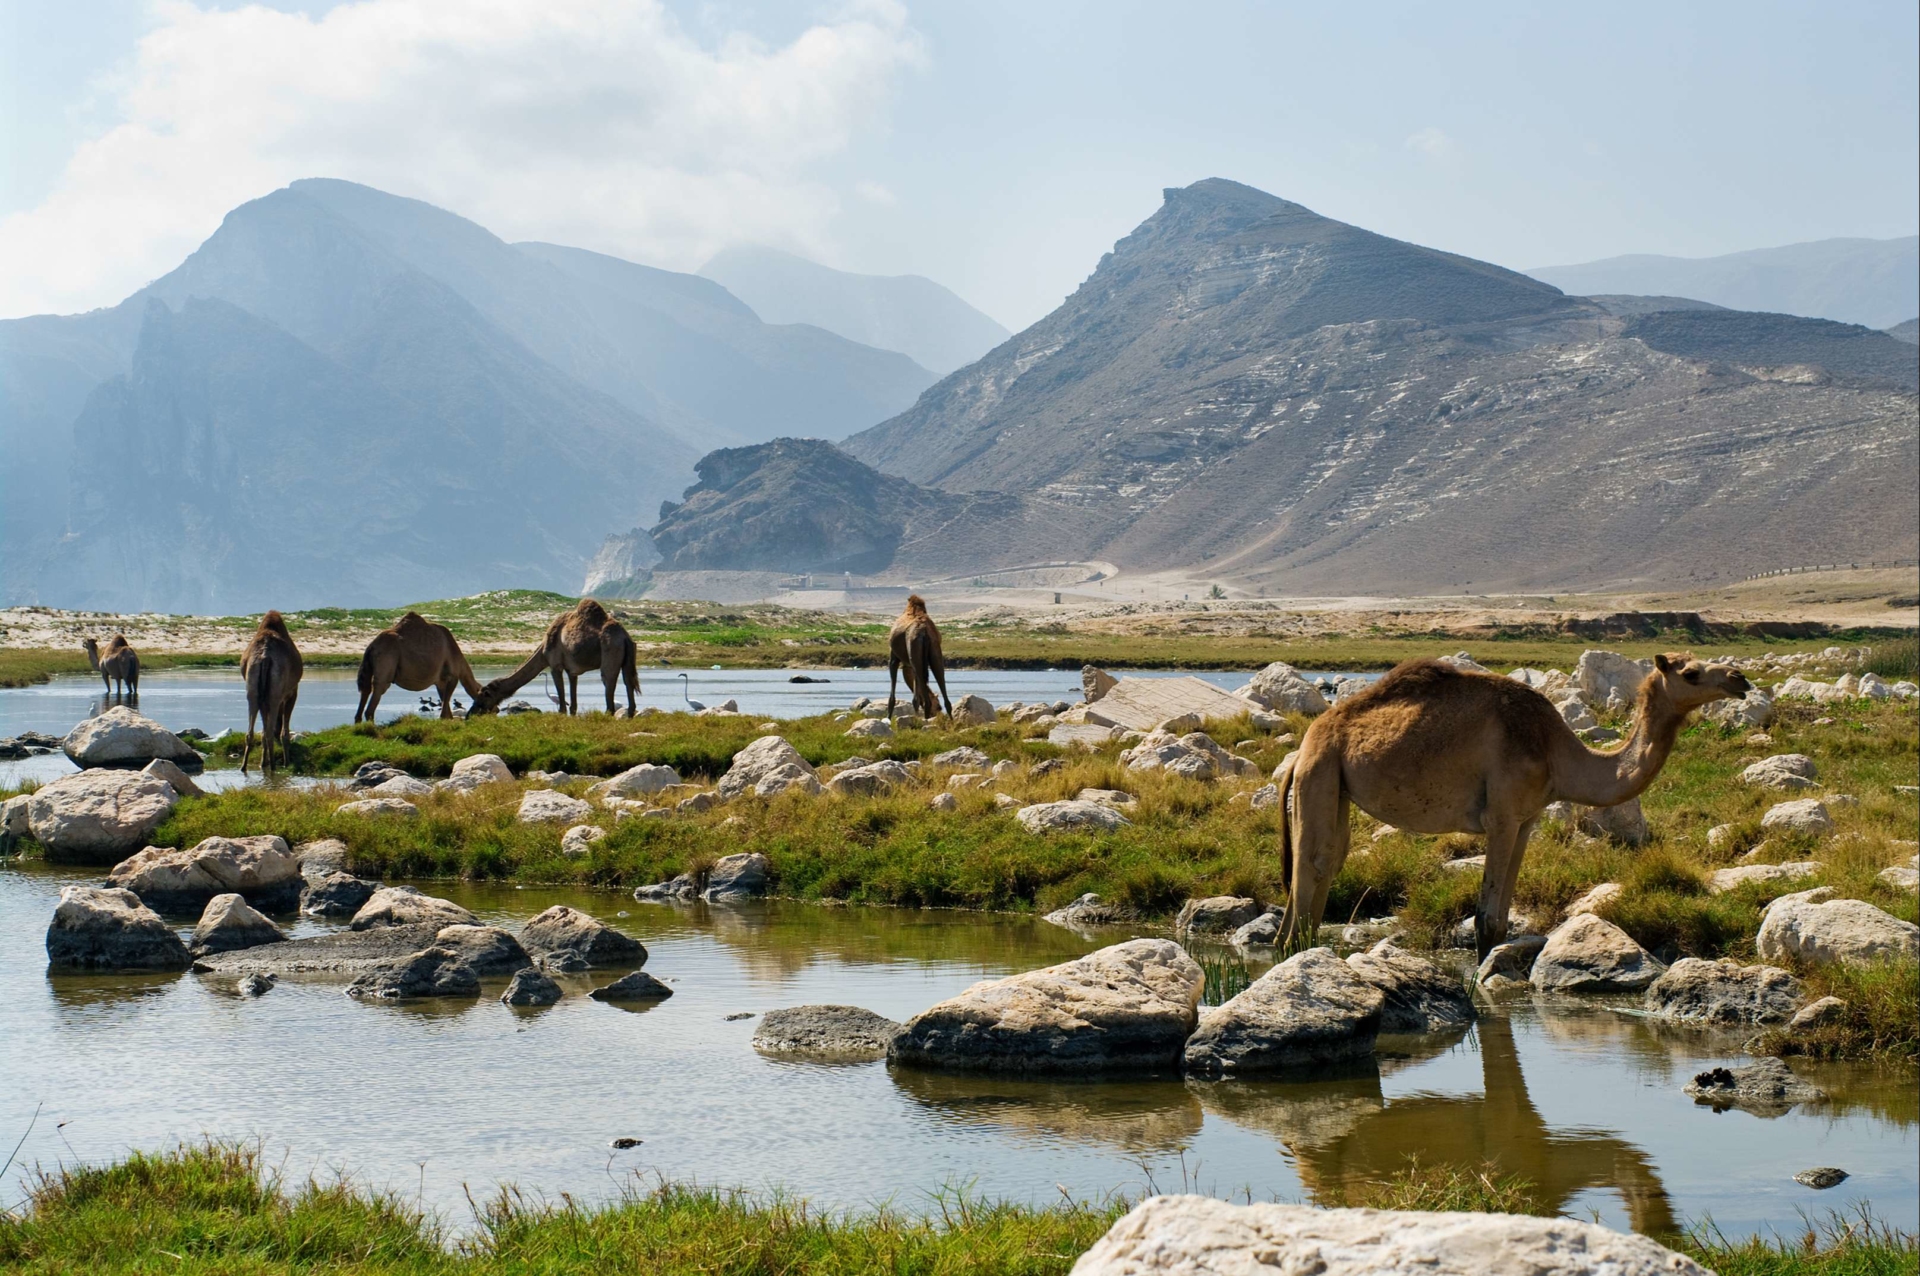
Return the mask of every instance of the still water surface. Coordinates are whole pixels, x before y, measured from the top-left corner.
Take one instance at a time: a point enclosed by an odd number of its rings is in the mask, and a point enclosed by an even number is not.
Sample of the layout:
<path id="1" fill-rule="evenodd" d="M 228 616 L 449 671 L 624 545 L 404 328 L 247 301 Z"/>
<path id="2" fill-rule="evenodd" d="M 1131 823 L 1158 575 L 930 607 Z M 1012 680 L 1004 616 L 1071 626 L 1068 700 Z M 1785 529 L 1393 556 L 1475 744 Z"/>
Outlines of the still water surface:
<path id="1" fill-rule="evenodd" d="M 553 1008 L 520 1012 L 498 1003 L 499 979 L 476 1001 L 363 1006 L 334 984 L 290 979 L 256 1002 L 215 977 L 50 975 L 44 966 L 43 929 L 70 870 L 0 867 L 0 1134 L 9 1146 L 41 1109 L 22 1154 L 26 1164 L 103 1158 L 205 1136 L 256 1138 L 293 1173 L 347 1170 L 467 1222 L 463 1184 L 479 1195 L 500 1182 L 590 1199 L 612 1196 L 636 1173 L 799 1192 L 825 1204 L 929 1208 L 931 1194 L 952 1186 L 1025 1202 L 1180 1185 L 1260 1199 L 1323 1200 L 1339 1183 L 1422 1161 L 1492 1162 L 1539 1182 L 1563 1212 L 1656 1231 L 1709 1216 L 1730 1234 L 1794 1228 L 1800 1215 L 1866 1201 L 1897 1226 L 1918 1226 L 1914 1083 L 1855 1067 L 1803 1068 L 1832 1098 L 1774 1119 L 1696 1107 L 1679 1088 L 1702 1065 L 1738 1058 L 1736 1045 L 1592 1007 L 1516 1005 L 1456 1041 L 1383 1041 L 1379 1066 L 1340 1078 L 1268 1083 L 1032 1082 L 770 1061 L 749 1046 L 756 1020 L 727 1016 L 813 1002 L 844 1002 L 901 1019 L 977 981 L 1069 958 L 1127 936 L 1124 930 L 1088 939 L 1028 918 L 931 911 L 832 908 L 776 902 L 745 908 L 643 906 L 612 892 L 423 882 L 502 926 L 563 901 L 617 922 L 651 949 L 647 969 L 676 988 L 675 997 L 643 1010 L 600 1004 L 579 994 L 621 972 L 598 972 Z M 1840 1165 L 1853 1177 L 1824 1194 L 1794 1184 L 1791 1174 L 1813 1165 Z M 609 1152 L 617 1135 L 644 1139 L 634 1151 Z"/>

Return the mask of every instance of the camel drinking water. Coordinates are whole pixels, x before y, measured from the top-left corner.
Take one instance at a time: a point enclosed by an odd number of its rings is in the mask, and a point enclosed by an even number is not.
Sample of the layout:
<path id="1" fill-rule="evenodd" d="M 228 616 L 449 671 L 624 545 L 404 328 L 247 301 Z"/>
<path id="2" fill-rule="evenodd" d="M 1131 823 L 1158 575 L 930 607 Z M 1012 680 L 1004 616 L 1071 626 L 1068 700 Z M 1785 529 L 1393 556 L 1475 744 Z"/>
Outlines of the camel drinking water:
<path id="1" fill-rule="evenodd" d="M 1639 688 L 1629 737 L 1616 753 L 1588 749 L 1544 696 L 1517 682 L 1424 659 L 1402 663 L 1369 689 L 1341 702 L 1311 724 L 1298 750 L 1284 759 L 1276 779 L 1285 802 L 1280 849 L 1290 899 L 1280 927 L 1283 946 L 1312 944 L 1326 905 L 1328 891 L 1348 852 L 1350 802 L 1380 821 L 1415 833 L 1484 833 L 1486 854 L 1476 918 L 1477 947 L 1482 958 L 1506 937 L 1511 899 L 1529 837 L 1546 806 L 1558 800 L 1605 808 L 1635 798 L 1656 779 L 1689 712 L 1718 699 L 1743 697 L 1751 685 L 1731 666 L 1703 663 L 1685 655 L 1660 655 Z"/>
<path id="2" fill-rule="evenodd" d="M 637 672 L 637 646 L 624 628 L 595 600 L 588 597 L 552 621 L 541 643 L 517 670 L 487 684 L 474 699 L 470 716 L 494 713 L 506 698 L 541 674 L 550 672 L 563 713 L 578 714 L 578 683 L 580 674 L 598 671 L 602 677 L 608 714 L 614 713 L 616 685 L 624 679 L 629 716 L 636 711 L 640 687 Z"/>
<path id="3" fill-rule="evenodd" d="M 139 659 L 137 653 L 122 634 L 115 634 L 109 642 L 104 657 L 101 653 L 97 640 L 91 637 L 85 639 L 83 645 L 88 657 L 91 668 L 101 674 L 109 695 L 115 694 L 117 682 L 119 694 L 138 697 Z"/>
<path id="4" fill-rule="evenodd" d="M 465 688 L 477 702 L 483 691 L 451 630 L 409 611 L 389 628 L 376 635 L 366 648 L 357 676 L 360 698 L 353 722 L 374 721 L 380 699 L 392 684 L 413 692 L 435 687 L 440 695 L 440 717 L 452 718 L 452 695 L 456 686 Z"/>
<path id="5" fill-rule="evenodd" d="M 261 720 L 264 770 L 271 772 L 275 767 L 276 745 L 281 762 L 286 760 L 291 738 L 291 719 L 303 670 L 302 658 L 279 611 L 271 610 L 264 615 L 242 655 L 241 668 L 247 691 L 248 707 L 247 729 L 240 770 L 247 772 L 253 740 L 254 719 L 257 712 Z"/>
<path id="6" fill-rule="evenodd" d="M 940 711 L 929 682 L 929 674 L 936 680 L 948 714 L 952 714 L 952 704 L 946 688 L 944 662 L 939 631 L 928 613 L 924 599 L 915 594 L 908 597 L 905 609 L 892 627 L 889 637 L 889 696 L 887 715 L 889 720 L 894 716 L 898 674 L 904 664 L 915 713 L 930 720 Z"/>

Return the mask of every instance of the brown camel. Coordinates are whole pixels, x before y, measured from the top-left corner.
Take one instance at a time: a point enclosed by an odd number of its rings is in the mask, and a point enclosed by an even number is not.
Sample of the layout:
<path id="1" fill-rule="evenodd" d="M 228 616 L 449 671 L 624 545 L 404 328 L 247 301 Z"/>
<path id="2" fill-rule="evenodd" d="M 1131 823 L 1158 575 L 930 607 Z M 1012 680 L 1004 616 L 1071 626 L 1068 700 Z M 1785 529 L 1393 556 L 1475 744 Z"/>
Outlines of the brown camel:
<path id="1" fill-rule="evenodd" d="M 108 644 L 106 654 L 102 656 L 96 639 L 89 637 L 83 643 L 92 669 L 101 673 L 108 695 L 115 694 L 117 682 L 120 695 L 138 695 L 139 661 L 137 653 L 122 634 L 115 634 Z"/>
<path id="2" fill-rule="evenodd" d="M 1484 833 L 1486 854 L 1476 918 L 1477 946 L 1481 957 L 1506 937 L 1510 902 L 1528 839 L 1544 807 L 1557 800 L 1604 808 L 1635 798 L 1657 777 L 1689 712 L 1714 700 L 1744 696 L 1751 686 L 1738 670 L 1678 655 L 1660 655 L 1638 691 L 1630 734 L 1618 752 L 1589 750 L 1545 697 L 1518 682 L 1426 660 L 1403 662 L 1368 690 L 1342 701 L 1315 721 L 1275 777 L 1285 801 L 1281 840 L 1282 871 L 1290 898 L 1281 926 L 1282 944 L 1296 948 L 1315 940 L 1331 883 L 1347 855 L 1349 802 L 1386 824 L 1419 833 Z"/>
<path id="3" fill-rule="evenodd" d="M 941 698 L 948 714 L 952 714 L 952 704 L 946 688 L 944 662 L 939 631 L 928 613 L 924 599 L 916 594 L 908 596 L 905 609 L 893 625 L 889 637 L 889 695 L 887 718 L 893 718 L 896 703 L 898 674 L 904 664 L 915 713 L 930 720 L 940 711 L 929 682 L 929 673 L 938 682 Z"/>
<path id="4" fill-rule="evenodd" d="M 440 717 L 452 718 L 451 699 L 456 686 L 464 687 L 477 701 L 483 691 L 450 629 L 409 611 L 389 628 L 376 635 L 366 648 L 357 676 L 360 700 L 353 722 L 374 721 L 380 699 L 391 684 L 413 692 L 435 687 L 440 695 Z"/>
<path id="5" fill-rule="evenodd" d="M 241 667 L 248 698 L 248 720 L 241 769 L 246 774 L 250 758 L 255 714 L 261 718 L 264 771 L 271 772 L 275 767 L 276 744 L 281 762 L 286 761 L 291 737 L 290 723 L 303 671 L 303 660 L 279 611 L 271 610 L 264 615 L 242 656 Z"/>
<path id="6" fill-rule="evenodd" d="M 615 711 L 616 685 L 624 678 L 629 716 L 635 712 L 640 688 L 637 672 L 637 646 L 626 631 L 595 599 L 587 598 L 552 621 L 542 642 L 524 664 L 512 673 L 489 682 L 475 697 L 469 716 L 493 713 L 507 697 L 544 672 L 550 673 L 563 713 L 578 714 L 578 676 L 597 670 L 602 676 L 608 714 Z"/>

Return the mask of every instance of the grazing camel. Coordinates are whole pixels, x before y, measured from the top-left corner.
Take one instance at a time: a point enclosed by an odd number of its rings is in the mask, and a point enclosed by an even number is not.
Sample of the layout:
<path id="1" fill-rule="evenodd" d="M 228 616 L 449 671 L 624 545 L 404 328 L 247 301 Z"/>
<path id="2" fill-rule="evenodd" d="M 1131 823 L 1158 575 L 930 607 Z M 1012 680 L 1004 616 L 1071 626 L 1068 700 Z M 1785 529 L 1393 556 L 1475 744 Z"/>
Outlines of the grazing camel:
<path id="1" fill-rule="evenodd" d="M 137 653 L 122 634 L 115 634 L 108 644 L 106 656 L 101 656 L 97 640 L 91 637 L 85 639 L 83 645 L 93 670 L 101 673 L 108 695 L 115 694 L 117 682 L 120 695 L 138 696 L 139 660 Z"/>
<path id="2" fill-rule="evenodd" d="M 1660 655 L 1639 688 L 1629 737 L 1618 751 L 1604 754 L 1587 748 L 1544 695 L 1508 678 L 1462 671 L 1428 659 L 1404 662 L 1366 691 L 1344 700 L 1315 721 L 1275 776 L 1284 800 L 1280 851 L 1290 898 L 1280 928 L 1282 945 L 1293 948 L 1314 942 L 1331 883 L 1347 855 L 1349 802 L 1385 823 L 1417 833 L 1477 832 L 1486 835 L 1485 862 L 1476 918 L 1477 948 L 1482 957 L 1506 937 L 1509 907 L 1527 842 L 1543 809 L 1556 800 L 1604 808 L 1636 797 L 1656 779 L 1689 712 L 1718 699 L 1743 697 L 1751 686 L 1740 671 L 1678 655 Z"/>
<path id="3" fill-rule="evenodd" d="M 290 723 L 303 671 L 303 660 L 279 611 L 271 610 L 264 615 L 242 655 L 241 668 L 247 691 L 248 718 L 241 768 L 243 775 L 248 770 L 256 712 L 261 718 L 264 771 L 271 772 L 275 767 L 276 744 L 282 762 L 286 761 L 291 737 Z"/>
<path id="4" fill-rule="evenodd" d="M 360 699 L 353 722 L 374 721 L 380 698 L 392 684 L 413 692 L 435 687 L 440 694 L 440 717 L 452 718 L 451 699 L 455 686 L 464 687 L 477 702 L 483 691 L 450 629 L 409 611 L 389 628 L 376 635 L 366 649 L 357 676 Z"/>
<path id="5" fill-rule="evenodd" d="M 608 714 L 615 711 L 616 685 L 624 678 L 629 716 L 636 711 L 640 687 L 637 672 L 637 646 L 626 631 L 595 599 L 587 598 L 552 621 L 542 642 L 524 664 L 513 672 L 487 684 L 475 698 L 469 715 L 492 714 L 507 697 L 544 672 L 552 673 L 556 696 L 564 713 L 578 714 L 578 676 L 597 670 L 602 676 Z"/>
<path id="6" fill-rule="evenodd" d="M 889 637 L 889 697 L 887 715 L 889 720 L 894 716 L 898 673 L 904 664 L 915 713 L 930 720 L 940 711 L 929 682 L 929 673 L 936 679 L 948 714 L 952 714 L 952 704 L 946 688 L 944 661 L 939 632 L 920 595 L 909 595 L 905 609 L 892 627 Z"/>

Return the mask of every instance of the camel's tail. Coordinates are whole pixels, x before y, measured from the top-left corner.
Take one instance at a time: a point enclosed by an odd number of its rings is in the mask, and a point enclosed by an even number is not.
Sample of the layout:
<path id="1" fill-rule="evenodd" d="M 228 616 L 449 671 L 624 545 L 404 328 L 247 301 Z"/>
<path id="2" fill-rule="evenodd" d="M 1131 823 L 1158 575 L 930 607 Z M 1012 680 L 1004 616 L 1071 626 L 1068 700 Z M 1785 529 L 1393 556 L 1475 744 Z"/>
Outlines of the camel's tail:
<path id="1" fill-rule="evenodd" d="M 626 643 L 622 664 L 622 675 L 626 688 L 637 696 L 640 691 L 640 685 L 637 669 L 637 643 L 629 637 Z"/>
<path id="2" fill-rule="evenodd" d="M 1297 749 L 1285 757 L 1275 773 L 1275 784 L 1279 791 L 1280 803 L 1279 807 L 1280 825 L 1278 849 L 1281 863 L 1281 883 L 1292 899 L 1294 867 L 1294 852 L 1291 822 L 1291 814 L 1295 804 L 1294 781 L 1299 753 Z"/>
<path id="3" fill-rule="evenodd" d="M 371 692 L 374 680 L 373 659 L 371 651 L 364 654 L 357 673 L 357 688 L 363 696 Z"/>

